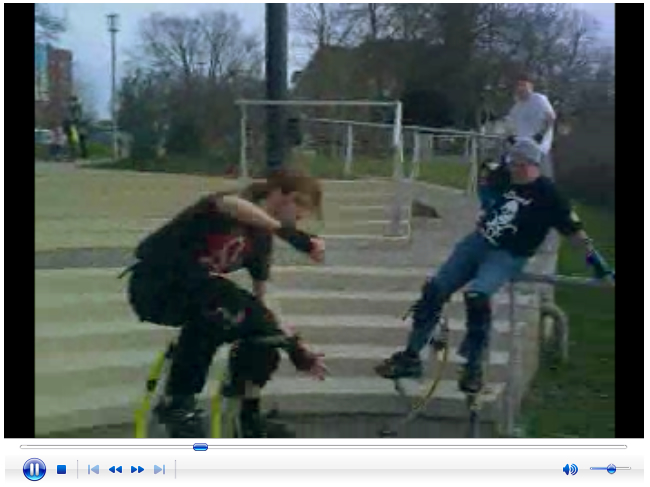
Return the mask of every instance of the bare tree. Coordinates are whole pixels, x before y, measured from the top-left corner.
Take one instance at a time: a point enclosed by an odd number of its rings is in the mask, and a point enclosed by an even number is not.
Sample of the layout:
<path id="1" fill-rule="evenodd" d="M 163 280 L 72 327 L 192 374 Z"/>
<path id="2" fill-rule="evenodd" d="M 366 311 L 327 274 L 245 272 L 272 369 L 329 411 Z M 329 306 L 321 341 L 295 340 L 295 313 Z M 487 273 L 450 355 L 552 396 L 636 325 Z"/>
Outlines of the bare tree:
<path id="1" fill-rule="evenodd" d="M 414 40 L 430 38 L 432 33 L 432 28 L 436 7 L 440 4 L 422 3 L 396 3 L 386 5 L 387 13 L 387 36 L 394 39 L 410 41 Z"/>
<path id="2" fill-rule="evenodd" d="M 241 21 L 236 15 L 217 10 L 209 10 L 192 15 L 152 14 L 141 22 L 139 32 L 140 41 L 129 62 L 129 83 L 124 83 L 124 92 L 128 101 L 125 115 L 132 125 L 150 127 L 139 132 L 144 140 L 164 138 L 169 153 L 196 153 L 216 147 L 238 129 L 235 99 L 257 89 L 262 72 L 263 54 L 258 36 L 243 31 Z"/>
<path id="3" fill-rule="evenodd" d="M 202 15 L 200 19 L 201 31 L 203 38 L 204 48 L 207 58 L 207 77 L 212 81 L 231 79 L 243 76 L 252 76 L 261 69 L 263 57 L 259 40 L 255 36 L 245 34 L 242 30 L 241 22 L 235 14 L 231 14 L 221 11 L 214 11 Z"/>
<path id="4" fill-rule="evenodd" d="M 193 77 L 204 58 L 205 54 L 204 46 L 202 42 L 202 33 L 199 19 L 183 16 L 173 16 L 160 13 L 153 13 L 142 21 L 140 25 L 141 48 L 152 68 L 159 70 L 179 72 L 184 77 L 186 81 Z"/>
<path id="5" fill-rule="evenodd" d="M 35 40 L 38 42 L 42 42 L 56 40 L 60 34 L 66 31 L 67 27 L 65 19 L 54 15 L 47 4 L 38 3 L 34 5 L 35 17 Z"/>
<path id="6" fill-rule="evenodd" d="M 350 22 L 347 4 L 325 3 L 302 3 L 291 5 L 290 16 L 292 30 L 298 34 L 299 38 L 298 47 L 306 48 L 311 52 L 326 46 L 340 45 L 349 45 L 354 38 L 355 22 Z"/>
<path id="7" fill-rule="evenodd" d="M 302 37 L 306 46 L 312 50 L 316 50 L 332 44 L 332 26 L 329 9 L 331 4 L 315 3 L 306 3 L 302 4 L 292 4 L 290 12 L 291 16 L 291 28 Z"/>
<path id="8" fill-rule="evenodd" d="M 243 32 L 241 22 L 236 15 L 217 10 L 205 12 L 193 17 L 167 15 L 160 13 L 152 14 L 140 23 L 140 44 L 130 63 L 142 69 L 144 65 L 154 72 L 164 72 L 172 75 L 179 74 L 187 81 L 206 75 L 212 81 L 233 77 L 235 73 L 253 74 L 259 70 L 262 62 L 262 53 L 260 43 L 257 37 Z"/>

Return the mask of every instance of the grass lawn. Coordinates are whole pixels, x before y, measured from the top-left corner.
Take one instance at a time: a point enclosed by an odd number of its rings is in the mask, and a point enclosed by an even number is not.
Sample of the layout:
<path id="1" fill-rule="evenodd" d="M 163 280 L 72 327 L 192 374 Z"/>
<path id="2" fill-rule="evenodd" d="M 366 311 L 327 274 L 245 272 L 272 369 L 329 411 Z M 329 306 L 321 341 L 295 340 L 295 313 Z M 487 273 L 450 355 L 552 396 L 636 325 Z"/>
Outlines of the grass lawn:
<path id="1" fill-rule="evenodd" d="M 354 179 L 366 177 L 388 178 L 392 176 L 394 165 L 392 158 L 379 159 L 364 157 L 355 157 L 353 162 L 351 175 L 344 175 L 344 164 L 342 160 L 320 155 L 315 155 L 303 153 L 293 153 L 290 165 L 304 170 L 316 177 L 330 179 Z M 109 169 L 141 172 L 212 176 L 219 176 L 224 174 L 225 168 L 223 161 L 204 156 L 195 158 L 177 157 L 169 157 L 158 160 L 140 161 L 129 159 L 122 160 L 115 163 L 111 162 L 88 165 L 94 169 Z M 469 173 L 469 166 L 462 163 L 462 159 L 457 156 L 437 156 L 432 161 L 422 162 L 420 169 L 420 178 L 427 180 L 434 180 L 441 184 L 464 187 Z M 260 160 L 250 164 L 249 171 L 254 174 L 258 173 L 261 166 Z M 411 171 L 410 163 L 405 161 L 405 172 Z M 238 167 L 238 162 L 234 160 L 234 164 Z"/>
<path id="2" fill-rule="evenodd" d="M 570 318 L 570 357 L 568 365 L 556 370 L 540 370 L 524 404 L 523 424 L 528 437 L 614 438 L 615 433 L 615 296 L 611 289 L 597 289 L 557 287 L 556 300 Z M 610 264 L 615 266 L 615 225 L 614 216 L 605 211 L 578 205 L 578 210 L 588 231 Z M 558 266 L 561 274 L 587 274 L 582 253 L 565 244 L 561 247 Z"/>

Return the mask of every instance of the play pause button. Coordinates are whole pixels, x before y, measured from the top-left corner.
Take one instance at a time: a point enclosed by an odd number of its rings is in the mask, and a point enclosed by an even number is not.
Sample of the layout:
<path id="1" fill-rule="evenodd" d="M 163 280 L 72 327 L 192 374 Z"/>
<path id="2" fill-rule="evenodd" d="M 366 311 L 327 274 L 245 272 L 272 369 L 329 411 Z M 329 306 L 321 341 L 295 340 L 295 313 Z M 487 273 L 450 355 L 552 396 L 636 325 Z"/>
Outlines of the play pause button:
<path id="1" fill-rule="evenodd" d="M 154 465 L 154 474 L 157 474 L 161 472 L 161 470 L 164 476 L 165 474 L 165 466 L 164 464 L 162 468 L 157 465 Z"/>

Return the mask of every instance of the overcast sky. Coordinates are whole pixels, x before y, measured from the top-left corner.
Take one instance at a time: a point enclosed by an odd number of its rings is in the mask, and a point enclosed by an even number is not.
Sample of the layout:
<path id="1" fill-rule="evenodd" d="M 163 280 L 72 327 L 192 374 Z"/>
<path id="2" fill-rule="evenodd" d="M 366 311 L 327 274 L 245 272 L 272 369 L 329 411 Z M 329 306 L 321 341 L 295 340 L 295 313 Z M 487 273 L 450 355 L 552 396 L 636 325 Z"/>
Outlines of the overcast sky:
<path id="1" fill-rule="evenodd" d="M 137 41 L 137 26 L 140 19 L 155 11 L 182 14 L 192 14 L 208 8 L 218 8 L 235 13 L 243 20 L 244 29 L 250 32 L 264 33 L 264 3 L 212 4 L 136 3 L 108 4 L 51 4 L 52 11 L 65 14 L 69 23 L 69 30 L 60 39 L 59 45 L 73 51 L 76 71 L 75 76 L 80 77 L 89 88 L 97 104 L 96 108 L 102 117 L 107 115 L 110 96 L 110 40 L 106 24 L 106 14 L 117 13 L 120 17 L 120 30 L 117 36 L 118 76 L 120 69 L 119 58 L 124 59 L 126 53 Z M 601 36 L 603 43 L 614 44 L 614 3 L 581 3 L 576 5 L 592 14 L 602 26 Z M 306 60 L 292 47 L 290 39 L 290 71 L 298 68 Z"/>

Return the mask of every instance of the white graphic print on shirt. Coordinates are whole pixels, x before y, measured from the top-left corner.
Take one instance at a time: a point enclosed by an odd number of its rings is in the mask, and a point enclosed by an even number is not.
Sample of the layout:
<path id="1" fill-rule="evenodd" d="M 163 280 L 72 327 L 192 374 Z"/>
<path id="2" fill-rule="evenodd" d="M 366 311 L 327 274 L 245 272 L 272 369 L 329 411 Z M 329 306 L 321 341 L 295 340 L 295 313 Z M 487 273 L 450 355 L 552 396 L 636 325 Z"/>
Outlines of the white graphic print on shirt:
<path id="1" fill-rule="evenodd" d="M 484 233 L 487 238 L 492 241 L 498 240 L 507 230 L 513 234 L 517 234 L 518 229 L 516 225 L 516 220 L 521 206 L 526 206 L 532 203 L 532 200 L 527 200 L 516 195 L 515 191 L 510 191 L 504 194 L 505 202 L 493 214 L 492 218 L 486 221 L 484 225 Z"/>

